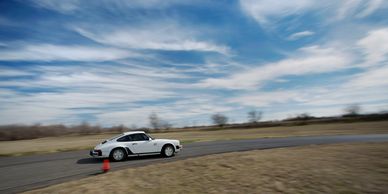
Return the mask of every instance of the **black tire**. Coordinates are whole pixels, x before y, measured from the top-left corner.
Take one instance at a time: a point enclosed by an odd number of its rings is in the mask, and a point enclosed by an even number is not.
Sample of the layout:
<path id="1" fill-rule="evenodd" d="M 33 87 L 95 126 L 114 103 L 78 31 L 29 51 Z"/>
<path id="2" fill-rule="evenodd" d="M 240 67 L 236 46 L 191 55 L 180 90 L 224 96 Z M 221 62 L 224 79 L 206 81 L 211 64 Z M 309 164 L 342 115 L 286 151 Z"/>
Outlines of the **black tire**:
<path id="1" fill-rule="evenodd" d="M 109 157 L 111 161 L 122 161 L 126 159 L 127 158 L 127 154 L 125 150 L 126 149 L 120 148 L 116 148 L 112 150 Z M 119 154 L 120 153 L 122 154 Z"/>
<path id="2" fill-rule="evenodd" d="M 174 146 L 173 146 L 169 144 L 164 146 L 163 147 L 161 153 L 164 157 L 171 157 L 175 155 L 175 150 Z"/>

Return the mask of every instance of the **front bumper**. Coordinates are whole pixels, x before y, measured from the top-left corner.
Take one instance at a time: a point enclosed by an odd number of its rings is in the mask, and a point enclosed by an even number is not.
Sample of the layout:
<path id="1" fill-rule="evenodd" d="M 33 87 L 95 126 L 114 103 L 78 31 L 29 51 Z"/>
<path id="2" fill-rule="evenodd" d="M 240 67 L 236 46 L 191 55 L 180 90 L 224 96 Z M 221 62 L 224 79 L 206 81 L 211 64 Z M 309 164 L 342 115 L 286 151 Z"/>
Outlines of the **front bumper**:
<path id="1" fill-rule="evenodd" d="M 102 151 L 100 150 L 90 150 L 89 155 L 93 157 L 101 157 L 102 155 Z"/>

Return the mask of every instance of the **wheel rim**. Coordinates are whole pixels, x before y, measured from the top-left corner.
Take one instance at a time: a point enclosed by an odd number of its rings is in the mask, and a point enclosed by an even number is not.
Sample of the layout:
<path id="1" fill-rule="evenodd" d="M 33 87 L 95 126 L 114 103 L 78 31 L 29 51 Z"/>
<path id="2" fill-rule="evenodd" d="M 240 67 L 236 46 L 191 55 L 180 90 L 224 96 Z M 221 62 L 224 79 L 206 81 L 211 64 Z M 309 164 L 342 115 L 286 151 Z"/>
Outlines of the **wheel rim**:
<path id="1" fill-rule="evenodd" d="M 113 158 L 116 160 L 122 160 L 124 156 L 124 155 L 123 151 L 119 149 L 120 150 L 115 150 L 113 154 Z"/>
<path id="2" fill-rule="evenodd" d="M 165 148 L 165 155 L 168 156 L 172 156 L 174 151 L 172 147 L 170 146 L 169 146 Z"/>

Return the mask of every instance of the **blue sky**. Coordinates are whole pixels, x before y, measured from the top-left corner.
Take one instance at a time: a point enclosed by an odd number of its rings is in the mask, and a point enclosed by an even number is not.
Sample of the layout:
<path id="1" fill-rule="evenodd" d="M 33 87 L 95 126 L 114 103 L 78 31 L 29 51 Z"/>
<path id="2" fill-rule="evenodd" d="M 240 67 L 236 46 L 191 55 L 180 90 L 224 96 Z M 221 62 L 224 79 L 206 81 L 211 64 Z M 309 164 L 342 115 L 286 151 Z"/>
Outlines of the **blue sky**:
<path id="1" fill-rule="evenodd" d="M 308 113 L 315 116 L 341 115 L 345 106 L 352 104 L 361 104 L 363 112 L 388 111 L 388 2 L 381 0 L 351 0 L 318 2 L 311 0 L 278 1 L 262 0 L 219 1 L 141 0 L 126 1 L 118 0 L 83 1 L 79 0 L 58 1 L 54 0 L 10 1 L 0 1 L 0 124 L 51 124 L 56 123 L 77 124 L 85 121 L 106 126 L 121 124 L 143 126 L 148 126 L 148 117 L 152 112 L 176 126 L 210 124 L 210 114 L 219 113 L 226 114 L 231 122 L 245 122 L 249 110 L 263 111 L 263 120 L 282 119 L 302 113 Z"/>

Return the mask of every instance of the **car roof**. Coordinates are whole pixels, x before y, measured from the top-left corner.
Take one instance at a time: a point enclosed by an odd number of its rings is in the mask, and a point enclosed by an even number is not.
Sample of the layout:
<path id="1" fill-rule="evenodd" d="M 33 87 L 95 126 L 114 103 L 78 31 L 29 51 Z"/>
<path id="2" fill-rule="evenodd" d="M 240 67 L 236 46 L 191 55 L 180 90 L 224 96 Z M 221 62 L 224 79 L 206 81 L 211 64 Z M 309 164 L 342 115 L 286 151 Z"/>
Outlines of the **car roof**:
<path id="1" fill-rule="evenodd" d="M 146 133 L 143 131 L 127 131 L 129 132 L 125 132 L 122 134 L 127 135 L 139 133 Z"/>

